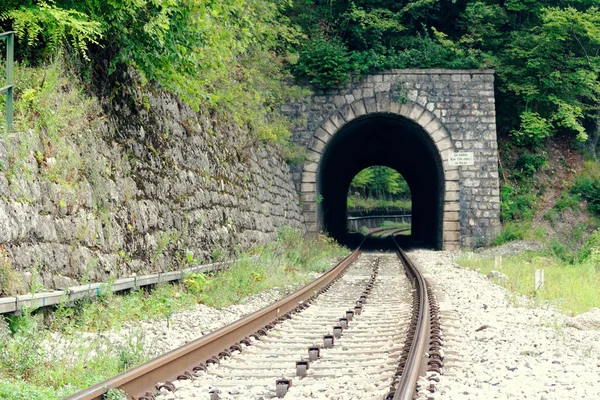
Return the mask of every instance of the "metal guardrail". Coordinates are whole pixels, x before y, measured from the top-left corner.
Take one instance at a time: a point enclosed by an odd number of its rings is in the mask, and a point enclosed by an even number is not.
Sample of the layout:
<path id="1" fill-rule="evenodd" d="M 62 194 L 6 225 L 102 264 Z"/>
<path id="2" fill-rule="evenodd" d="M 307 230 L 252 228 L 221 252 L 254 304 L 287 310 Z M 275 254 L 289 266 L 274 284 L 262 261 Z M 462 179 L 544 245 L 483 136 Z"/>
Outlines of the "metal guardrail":
<path id="1" fill-rule="evenodd" d="M 182 270 L 139 276 L 123 278 L 115 280 L 112 284 L 106 283 L 92 283 L 65 288 L 64 289 L 10 297 L 0 297 L 0 314 L 12 313 L 19 312 L 25 308 L 34 309 L 41 307 L 56 305 L 63 303 L 71 303 L 84 298 L 90 298 L 98 296 L 104 289 L 109 288 L 114 292 L 131 289 L 136 290 L 149 285 L 183 280 L 187 274 L 203 272 L 209 272 L 225 268 L 230 264 L 238 260 L 227 261 L 195 266 Z"/>
<path id="2" fill-rule="evenodd" d="M 360 216 L 356 216 L 352 217 L 352 216 L 347 217 L 347 220 L 364 220 L 380 218 L 384 219 L 385 218 L 391 219 L 396 218 L 407 218 L 412 216 L 412 214 L 401 214 L 395 215 L 391 214 L 389 215 L 374 215 Z"/>
<path id="3" fill-rule="evenodd" d="M 6 126 L 8 131 L 11 131 L 13 127 L 13 119 L 14 107 L 13 103 L 14 79 L 14 31 L 10 31 L 8 32 L 0 33 L 0 40 L 6 40 L 6 84 L 4 87 L 0 87 L 0 93 L 6 92 Z"/>

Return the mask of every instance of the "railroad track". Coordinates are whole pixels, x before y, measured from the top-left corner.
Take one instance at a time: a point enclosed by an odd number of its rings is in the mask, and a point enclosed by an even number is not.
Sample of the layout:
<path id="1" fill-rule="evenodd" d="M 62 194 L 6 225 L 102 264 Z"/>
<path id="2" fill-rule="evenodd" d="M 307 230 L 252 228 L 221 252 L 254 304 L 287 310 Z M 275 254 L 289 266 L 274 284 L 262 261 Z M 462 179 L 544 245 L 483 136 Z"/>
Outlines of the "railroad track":
<path id="1" fill-rule="evenodd" d="M 297 292 L 260 311 L 149 362 L 69 397 L 68 400 L 99 399 L 111 388 L 121 388 L 134 400 L 206 399 L 332 398 L 343 399 L 413 399 L 417 392 L 417 379 L 422 376 L 421 385 L 438 380 L 442 365 L 441 338 L 435 300 L 423 277 L 401 249 L 397 246 L 397 258 L 391 253 L 363 253 L 359 248 L 329 272 Z"/>
<path id="2" fill-rule="evenodd" d="M 382 237 L 393 236 L 404 233 L 410 232 L 411 228 L 407 228 L 387 227 L 379 227 L 381 228 L 376 228 L 369 231 L 369 235 L 375 237 Z"/>

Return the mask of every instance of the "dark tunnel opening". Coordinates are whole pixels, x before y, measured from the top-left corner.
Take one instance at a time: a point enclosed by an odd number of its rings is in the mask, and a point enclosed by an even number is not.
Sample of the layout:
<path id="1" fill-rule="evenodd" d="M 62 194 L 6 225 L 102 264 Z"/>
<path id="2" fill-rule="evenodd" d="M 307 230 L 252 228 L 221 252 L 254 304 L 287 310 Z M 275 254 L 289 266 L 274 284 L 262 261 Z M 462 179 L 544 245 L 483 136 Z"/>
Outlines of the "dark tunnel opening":
<path id="1" fill-rule="evenodd" d="M 416 246 L 442 249 L 443 223 L 444 175 L 440 156 L 435 145 L 425 130 L 419 125 L 404 117 L 387 114 L 372 114 L 352 121 L 341 128 L 328 142 L 322 154 L 317 173 L 318 210 L 319 214 L 320 228 L 341 243 L 354 248 L 362 239 L 362 235 L 350 233 L 347 228 L 347 196 L 351 181 L 358 172 L 370 166 L 380 165 L 395 169 L 406 179 L 411 192 L 412 212 L 411 233 L 402 244 L 406 246 Z"/>

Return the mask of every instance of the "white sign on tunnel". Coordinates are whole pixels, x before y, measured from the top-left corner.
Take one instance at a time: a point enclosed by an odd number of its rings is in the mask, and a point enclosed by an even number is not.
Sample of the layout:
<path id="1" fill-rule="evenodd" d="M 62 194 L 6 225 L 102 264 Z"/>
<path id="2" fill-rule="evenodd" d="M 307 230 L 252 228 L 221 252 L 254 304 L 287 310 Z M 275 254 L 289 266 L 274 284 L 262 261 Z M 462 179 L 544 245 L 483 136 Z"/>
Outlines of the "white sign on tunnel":
<path id="1" fill-rule="evenodd" d="M 474 165 L 474 152 L 454 152 L 449 154 L 448 163 L 451 166 L 459 166 Z"/>

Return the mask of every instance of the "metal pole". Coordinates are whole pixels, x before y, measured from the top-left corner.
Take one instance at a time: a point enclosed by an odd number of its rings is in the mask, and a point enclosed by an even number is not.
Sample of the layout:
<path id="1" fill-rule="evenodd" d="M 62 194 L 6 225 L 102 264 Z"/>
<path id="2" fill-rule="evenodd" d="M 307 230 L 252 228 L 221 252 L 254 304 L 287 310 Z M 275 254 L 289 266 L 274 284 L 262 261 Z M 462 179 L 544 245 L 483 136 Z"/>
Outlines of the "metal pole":
<path id="1" fill-rule="evenodd" d="M 7 130 L 10 132 L 13 128 L 13 99 L 14 77 L 14 33 L 12 33 L 7 36 L 6 67 L 6 75 L 8 90 L 7 88 L 6 109 L 6 114 Z"/>

